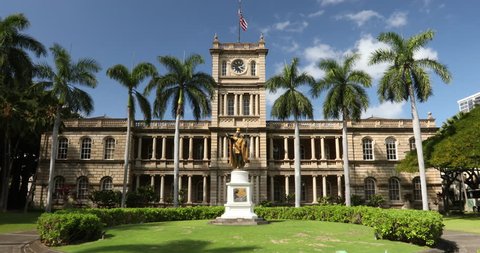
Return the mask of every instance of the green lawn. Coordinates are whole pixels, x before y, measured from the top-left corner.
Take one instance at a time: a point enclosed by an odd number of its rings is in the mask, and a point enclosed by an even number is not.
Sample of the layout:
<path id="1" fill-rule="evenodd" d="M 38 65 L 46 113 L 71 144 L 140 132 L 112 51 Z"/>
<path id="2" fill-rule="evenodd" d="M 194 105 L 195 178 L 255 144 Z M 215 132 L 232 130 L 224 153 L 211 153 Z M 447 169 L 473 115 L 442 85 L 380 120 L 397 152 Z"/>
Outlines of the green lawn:
<path id="1" fill-rule="evenodd" d="M 36 229 L 36 222 L 38 217 L 40 216 L 41 212 L 30 212 L 26 213 L 16 212 L 11 212 L 1 213 L 0 211 L 0 233 L 7 233 L 34 230 Z"/>
<path id="2" fill-rule="evenodd" d="M 447 217 L 449 216 L 444 217 L 444 222 L 445 226 L 444 229 L 449 230 L 461 231 L 466 232 L 476 233 L 480 234 L 480 216 L 476 215 L 466 215 L 464 216 L 457 216 Z"/>
<path id="3" fill-rule="evenodd" d="M 93 252 L 140 252 L 144 253 L 155 252 L 209 252 L 213 253 L 234 252 L 341 252 L 366 252 L 370 253 L 377 252 L 381 253 L 388 252 L 416 252 L 426 249 L 415 245 L 384 240 L 375 240 L 372 228 L 359 225 L 313 221 L 277 221 L 268 225 L 254 226 L 218 226 L 207 224 L 207 220 L 183 221 L 127 225 L 119 226 L 107 229 L 105 239 L 93 242 L 56 248 L 61 251 L 82 253 Z"/>

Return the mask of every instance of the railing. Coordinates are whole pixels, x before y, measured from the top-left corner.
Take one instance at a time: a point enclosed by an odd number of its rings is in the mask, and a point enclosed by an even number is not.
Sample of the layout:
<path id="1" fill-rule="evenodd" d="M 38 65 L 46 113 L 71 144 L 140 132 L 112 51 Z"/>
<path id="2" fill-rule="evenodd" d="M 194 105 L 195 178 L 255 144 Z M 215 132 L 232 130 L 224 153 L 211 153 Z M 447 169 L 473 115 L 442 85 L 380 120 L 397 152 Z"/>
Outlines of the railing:
<path id="1" fill-rule="evenodd" d="M 366 119 L 355 122 L 351 121 L 347 122 L 348 127 L 369 128 L 409 128 L 413 127 L 411 119 Z M 342 121 L 299 121 L 299 129 L 342 129 Z M 266 121 L 267 128 L 272 129 L 294 129 L 294 121 Z M 435 127 L 435 119 L 427 119 L 425 120 L 420 120 L 421 127 Z"/>
<path id="2" fill-rule="evenodd" d="M 257 43 L 221 43 L 219 46 L 220 49 L 245 49 L 249 50 L 253 49 L 257 49 L 259 48 L 259 44 Z"/>
<path id="3" fill-rule="evenodd" d="M 84 127 L 88 128 L 115 127 L 127 127 L 127 119 L 72 119 L 64 121 L 65 126 L 69 128 L 80 128 Z M 135 127 L 143 129 L 175 129 L 175 121 L 152 121 L 148 126 L 145 121 L 135 121 Z M 210 121 L 180 121 L 180 129 L 208 129 L 210 125 Z"/>

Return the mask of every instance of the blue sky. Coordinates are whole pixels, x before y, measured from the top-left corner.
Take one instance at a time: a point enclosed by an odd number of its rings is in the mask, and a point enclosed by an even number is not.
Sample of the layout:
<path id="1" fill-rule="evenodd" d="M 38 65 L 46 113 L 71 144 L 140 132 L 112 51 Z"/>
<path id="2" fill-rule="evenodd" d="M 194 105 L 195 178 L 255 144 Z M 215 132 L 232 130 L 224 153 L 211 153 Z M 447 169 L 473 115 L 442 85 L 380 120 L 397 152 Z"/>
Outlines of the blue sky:
<path id="1" fill-rule="evenodd" d="M 375 39 L 380 32 L 393 31 L 407 37 L 430 28 L 436 31 L 436 36 L 419 55 L 433 58 L 447 65 L 454 78 L 448 86 L 432 75 L 434 94 L 428 101 L 419 105 L 419 114 L 424 119 L 430 111 L 436 119 L 438 125 L 458 112 L 457 100 L 480 91 L 479 58 L 480 34 L 478 30 L 480 23 L 479 13 L 480 1 L 418 0 L 304 0 L 298 1 L 276 0 L 243 0 L 243 13 L 249 25 L 248 30 L 242 33 L 242 42 L 256 42 L 263 32 L 269 52 L 267 59 L 267 78 L 279 72 L 285 62 L 290 62 L 293 57 L 300 57 L 300 68 L 319 78 L 323 75 L 315 66 L 319 59 L 328 57 L 339 59 L 346 53 L 356 52 L 363 55 L 356 67 L 366 71 L 374 77 L 374 86 L 368 90 L 371 106 L 364 115 L 392 118 L 410 118 L 409 104 L 380 104 L 376 93 L 377 83 L 385 66 L 367 66 L 368 56 L 373 50 L 384 46 Z M 235 42 L 237 38 L 237 0 L 205 0 L 201 1 L 173 0 L 149 0 L 135 1 L 129 0 L 75 1 L 53 0 L 32 1 L 18 0 L 1 0 L 0 17 L 23 12 L 32 24 L 26 32 L 49 47 L 56 41 L 68 49 L 75 59 L 79 57 L 93 57 L 100 63 L 103 69 L 98 75 L 99 84 L 97 88 L 89 91 L 95 101 L 95 110 L 91 116 L 125 117 L 126 90 L 105 75 L 106 69 L 116 64 L 124 64 L 130 68 L 136 64 L 145 61 L 153 63 L 163 72 L 158 63 L 157 56 L 170 55 L 182 58 L 184 54 L 199 53 L 207 62 L 197 70 L 211 73 L 211 60 L 209 52 L 214 34 L 217 33 L 221 42 Z M 313 101 L 315 108 L 314 119 L 323 119 L 321 112 L 322 97 Z M 268 106 L 279 94 L 267 94 Z M 50 58 L 37 60 L 51 62 Z"/>

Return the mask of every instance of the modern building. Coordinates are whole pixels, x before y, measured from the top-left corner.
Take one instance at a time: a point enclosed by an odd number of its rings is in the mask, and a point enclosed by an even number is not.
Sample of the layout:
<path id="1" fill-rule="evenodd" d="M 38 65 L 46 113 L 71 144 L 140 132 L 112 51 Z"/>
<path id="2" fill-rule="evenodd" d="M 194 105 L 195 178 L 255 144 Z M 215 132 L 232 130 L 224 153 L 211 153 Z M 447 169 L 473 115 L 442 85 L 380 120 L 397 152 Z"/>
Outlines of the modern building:
<path id="1" fill-rule="evenodd" d="M 457 102 L 459 106 L 459 111 L 464 113 L 468 112 L 474 108 L 475 106 L 480 105 L 480 92 L 479 92 L 475 94 L 459 100 Z"/>
<path id="2" fill-rule="evenodd" d="M 184 191 L 186 205 L 223 205 L 226 201 L 226 186 L 232 169 L 228 163 L 229 141 L 226 134 L 233 134 L 238 127 L 248 140 L 250 161 L 245 168 L 250 174 L 250 180 L 253 185 L 253 200 L 256 204 L 262 201 L 283 202 L 286 195 L 294 194 L 294 127 L 291 121 L 266 121 L 265 72 L 267 50 L 263 37 L 256 43 L 220 43 L 216 35 L 210 52 L 212 59 L 212 75 L 218 84 L 212 103 L 212 119 L 205 121 L 182 121 L 180 125 L 180 188 Z M 352 193 L 367 199 L 374 194 L 381 194 L 391 207 L 402 207 L 407 199 L 411 199 L 414 205 L 421 206 L 420 182 L 418 174 L 396 172 L 395 166 L 414 145 L 411 119 L 385 119 L 373 117 L 355 122 L 348 122 L 348 137 Z M 90 191 L 104 189 L 114 189 L 121 190 L 123 181 L 123 157 L 126 140 L 126 119 L 95 118 L 66 120 L 59 138 L 54 184 L 56 199 L 64 188 L 69 188 L 79 202 L 86 201 Z M 338 121 L 301 121 L 300 126 L 301 147 L 302 199 L 303 204 L 315 204 L 319 198 L 330 196 L 335 197 L 344 195 L 344 176 L 342 164 L 342 123 Z M 142 121 L 136 121 L 133 129 L 134 133 L 129 174 L 129 189 L 134 190 L 141 186 L 152 186 L 158 194 L 158 203 L 170 203 L 173 196 L 173 151 L 174 121 L 153 121 L 149 126 Z M 44 205 L 48 186 L 48 173 L 51 144 L 51 133 L 44 133 L 41 142 L 42 146 L 34 200 L 37 205 Z M 436 209 L 436 193 L 442 189 L 439 172 L 430 168 L 427 172 L 427 182 L 431 208 Z M 437 129 L 434 118 L 430 117 L 420 121 L 424 139 L 433 135 Z"/>

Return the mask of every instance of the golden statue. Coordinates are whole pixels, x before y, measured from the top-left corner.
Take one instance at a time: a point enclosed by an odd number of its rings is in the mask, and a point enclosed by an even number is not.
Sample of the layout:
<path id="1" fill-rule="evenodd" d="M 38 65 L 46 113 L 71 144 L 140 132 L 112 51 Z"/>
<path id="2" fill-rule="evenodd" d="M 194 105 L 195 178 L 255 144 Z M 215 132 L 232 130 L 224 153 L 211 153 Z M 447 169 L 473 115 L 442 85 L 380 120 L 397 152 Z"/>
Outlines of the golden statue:
<path id="1" fill-rule="evenodd" d="M 230 154 L 229 161 L 230 165 L 235 169 L 240 169 L 244 167 L 247 162 L 248 164 L 248 153 L 247 142 L 245 138 L 240 132 L 240 128 L 237 128 L 236 133 L 232 136 L 226 135 L 230 138 L 229 153 Z"/>

